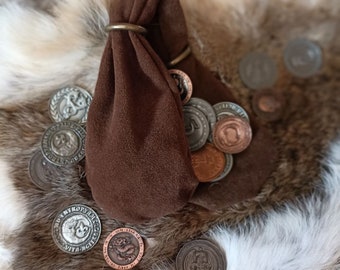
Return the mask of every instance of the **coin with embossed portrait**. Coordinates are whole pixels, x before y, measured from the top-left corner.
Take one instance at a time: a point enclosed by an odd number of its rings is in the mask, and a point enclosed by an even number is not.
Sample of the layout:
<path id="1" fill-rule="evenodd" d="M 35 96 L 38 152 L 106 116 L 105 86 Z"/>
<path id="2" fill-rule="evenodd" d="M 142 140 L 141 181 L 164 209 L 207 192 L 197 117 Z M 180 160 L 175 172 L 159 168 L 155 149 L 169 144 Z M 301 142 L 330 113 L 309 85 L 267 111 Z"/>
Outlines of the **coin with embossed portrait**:
<path id="1" fill-rule="evenodd" d="M 225 254 L 221 248 L 216 243 L 206 239 L 196 239 L 198 240 L 193 240 L 184 244 L 180 250 L 176 258 L 176 270 L 202 269 L 217 270 L 225 270 L 227 266 L 226 258 Z"/>
<path id="2" fill-rule="evenodd" d="M 65 87 L 55 92 L 51 98 L 49 104 L 50 116 L 55 122 L 59 122 L 67 120 L 82 123 L 86 123 L 88 111 L 92 100 L 91 94 L 86 90 L 79 87 Z"/>
<path id="3" fill-rule="evenodd" d="M 85 140 L 86 132 L 83 127 L 79 124 L 75 122 L 65 121 L 56 123 L 51 126 L 47 129 L 43 135 L 41 145 L 42 152 L 45 158 L 50 162 L 58 166 L 68 166 L 73 165 L 77 163 L 82 160 L 85 156 Z"/>
<path id="4" fill-rule="evenodd" d="M 39 188 L 43 190 L 47 190 L 51 188 L 51 182 L 58 174 L 58 167 L 52 164 L 48 161 L 45 159 L 40 150 L 34 153 L 29 162 L 29 173 L 32 183 L 34 184 Z"/>
<path id="5" fill-rule="evenodd" d="M 59 249 L 67 253 L 74 254 L 78 254 L 86 252 L 93 248 L 97 243 L 101 234 L 101 222 L 96 212 L 91 208 L 85 205 L 79 204 L 74 204 L 65 208 L 57 214 L 52 224 L 52 236 L 55 243 Z"/>
<path id="6" fill-rule="evenodd" d="M 131 228 L 119 228 L 110 233 L 110 235 L 106 239 L 103 246 L 103 252 L 104 258 L 108 265 L 114 269 L 131 269 L 137 265 L 143 257 L 144 253 L 144 244 L 143 240 L 141 236 L 138 232 Z"/>
<path id="7" fill-rule="evenodd" d="M 228 116 L 230 117 L 225 117 L 218 121 L 214 128 L 213 134 L 213 138 L 214 144 L 217 148 L 223 152 L 231 154 L 239 153 L 245 150 L 249 145 L 252 139 L 252 130 L 248 122 L 242 118 L 234 116 Z"/>

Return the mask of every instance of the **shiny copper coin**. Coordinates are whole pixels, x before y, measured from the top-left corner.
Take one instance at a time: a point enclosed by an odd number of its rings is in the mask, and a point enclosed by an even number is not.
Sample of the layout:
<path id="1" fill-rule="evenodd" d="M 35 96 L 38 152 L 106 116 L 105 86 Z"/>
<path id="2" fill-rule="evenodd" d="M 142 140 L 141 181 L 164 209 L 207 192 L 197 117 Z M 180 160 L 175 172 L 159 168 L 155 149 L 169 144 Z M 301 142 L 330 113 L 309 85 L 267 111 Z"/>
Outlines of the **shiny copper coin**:
<path id="1" fill-rule="evenodd" d="M 261 90 L 263 91 L 258 91 L 254 96 L 252 102 L 253 109 L 257 116 L 261 118 L 266 121 L 275 121 L 279 120 L 282 116 L 284 108 L 284 104 L 285 104 L 283 96 L 270 90 Z"/>
<path id="2" fill-rule="evenodd" d="M 103 246 L 103 252 L 105 260 L 109 266 L 115 269 L 119 270 L 124 269 L 124 270 L 131 269 L 137 265 L 143 257 L 144 251 L 144 243 L 142 237 L 134 230 L 130 228 L 118 228 L 111 233 L 106 239 Z"/>
<path id="3" fill-rule="evenodd" d="M 175 81 L 178 89 L 179 90 L 181 99 L 183 104 L 185 104 L 189 101 L 191 97 L 193 92 L 193 88 L 191 80 L 189 76 L 184 72 L 180 70 L 176 69 L 170 69 L 169 72 L 171 76 Z"/>
<path id="4" fill-rule="evenodd" d="M 191 154 L 192 165 L 196 176 L 200 182 L 209 182 L 215 180 L 223 171 L 226 165 L 226 161 L 225 154 L 216 148 L 214 145 L 207 143 L 204 147 L 197 151 Z"/>
<path id="5" fill-rule="evenodd" d="M 180 250 L 176 258 L 176 269 L 179 270 L 201 269 L 217 270 L 225 270 L 227 267 L 227 262 L 226 258 L 225 253 L 216 243 L 206 239 L 198 239 L 189 242 L 184 245 Z"/>
<path id="6" fill-rule="evenodd" d="M 225 153 L 234 154 L 239 153 L 246 149 L 249 145 L 252 139 L 252 130 L 249 123 L 245 120 L 240 117 L 234 116 L 228 116 L 230 117 L 225 117 L 218 121 L 214 128 L 213 135 L 213 141 L 215 146 L 220 150 Z"/>

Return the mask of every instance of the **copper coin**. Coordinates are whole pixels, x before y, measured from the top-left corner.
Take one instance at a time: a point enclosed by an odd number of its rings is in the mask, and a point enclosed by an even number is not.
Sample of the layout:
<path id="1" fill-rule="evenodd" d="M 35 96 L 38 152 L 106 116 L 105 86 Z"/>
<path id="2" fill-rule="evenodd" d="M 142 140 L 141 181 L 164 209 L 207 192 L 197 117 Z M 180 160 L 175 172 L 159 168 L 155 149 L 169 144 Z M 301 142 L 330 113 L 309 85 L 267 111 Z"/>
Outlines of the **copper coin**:
<path id="1" fill-rule="evenodd" d="M 199 239 L 188 242 L 184 245 L 180 250 L 176 258 L 176 269 L 179 270 L 198 269 L 221 270 L 225 270 L 227 266 L 226 258 L 225 254 L 219 246 L 215 243 L 209 240 L 203 239 Z"/>
<path id="2" fill-rule="evenodd" d="M 111 233 L 106 239 L 104 243 L 103 250 L 104 258 L 108 265 L 114 269 L 125 269 L 131 269 L 137 265 L 142 258 L 144 253 L 144 243 L 142 237 L 134 230 L 130 228 L 118 228 Z"/>
<path id="3" fill-rule="evenodd" d="M 225 153 L 224 153 L 217 149 L 213 144 L 207 143 L 204 147 L 197 151 L 191 154 L 192 165 L 196 176 L 200 182 L 208 182 L 212 181 L 218 177 L 223 171 L 225 167 L 226 163 Z"/>
<path id="4" fill-rule="evenodd" d="M 232 154 L 239 153 L 246 149 L 249 145 L 251 141 L 252 137 L 252 131 L 249 123 L 245 120 L 239 117 L 235 116 L 228 116 L 230 117 L 225 117 L 218 121 L 214 128 L 213 135 L 213 141 L 216 147 L 220 150 L 226 153 Z"/>
<path id="5" fill-rule="evenodd" d="M 185 104 L 189 101 L 191 97 L 193 92 L 193 88 L 191 80 L 189 76 L 184 72 L 180 70 L 176 69 L 170 69 L 169 72 L 171 76 L 175 81 L 178 89 L 179 90 L 181 99 L 183 104 Z"/>
<path id="6" fill-rule="evenodd" d="M 261 118 L 266 121 L 275 121 L 279 120 L 282 116 L 284 108 L 284 100 L 283 96 L 270 90 L 263 90 L 258 92 L 253 96 L 252 105 L 253 109 L 257 116 Z"/>

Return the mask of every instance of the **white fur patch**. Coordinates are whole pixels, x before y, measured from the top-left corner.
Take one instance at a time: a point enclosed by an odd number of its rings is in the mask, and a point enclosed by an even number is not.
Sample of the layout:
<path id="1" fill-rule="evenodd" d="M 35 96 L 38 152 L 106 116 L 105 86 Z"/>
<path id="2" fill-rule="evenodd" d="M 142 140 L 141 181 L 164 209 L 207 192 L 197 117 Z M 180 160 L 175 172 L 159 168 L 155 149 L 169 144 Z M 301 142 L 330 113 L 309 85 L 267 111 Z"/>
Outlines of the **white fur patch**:
<path id="1" fill-rule="evenodd" d="M 10 177 L 9 173 L 10 169 L 8 163 L 1 159 L 0 160 L 0 224 L 0 269 L 2 270 L 9 269 L 12 257 L 12 253 L 10 249 L 5 245 L 6 238 L 18 230 L 24 219 L 26 215 L 26 210 L 24 201 L 20 193 L 16 190 L 14 186 L 13 181 Z"/>
<path id="2" fill-rule="evenodd" d="M 64 1 L 59 3 L 55 8 L 56 17 L 48 14 L 39 12 L 29 7 L 20 5 L 19 3 L 9 1 L 0 8 L 0 79 L 0 106 L 31 100 L 69 84 L 80 83 L 90 91 L 93 92 L 97 76 L 104 42 L 100 48 L 94 44 L 96 41 L 89 39 L 86 32 L 88 30 L 84 16 L 89 12 L 91 4 L 97 6 L 96 22 L 103 24 L 108 20 L 107 12 L 101 2 L 85 1 Z M 86 77 L 84 73 L 88 76 L 82 82 L 81 78 Z"/>
<path id="3" fill-rule="evenodd" d="M 309 198 L 283 206 L 281 210 L 269 211 L 259 220 L 250 220 L 248 228 L 241 224 L 237 230 L 218 228 L 214 229 L 211 233 L 211 237 L 225 250 L 228 262 L 227 270 L 271 270 L 275 269 L 284 270 L 333 270 L 340 269 L 340 265 L 334 269 L 334 265 L 340 257 L 340 153 L 340 140 L 331 147 L 330 156 L 325 162 L 330 171 L 323 174 L 323 194 L 319 196 L 315 194 Z"/>

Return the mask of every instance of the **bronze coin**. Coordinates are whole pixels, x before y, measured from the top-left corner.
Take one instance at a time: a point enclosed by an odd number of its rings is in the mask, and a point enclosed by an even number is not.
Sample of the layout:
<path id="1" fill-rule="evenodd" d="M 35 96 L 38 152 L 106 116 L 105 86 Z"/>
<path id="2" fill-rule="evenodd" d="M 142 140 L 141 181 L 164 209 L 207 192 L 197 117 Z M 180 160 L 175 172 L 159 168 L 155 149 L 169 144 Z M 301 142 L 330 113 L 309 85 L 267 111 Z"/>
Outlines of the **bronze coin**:
<path id="1" fill-rule="evenodd" d="M 252 139 L 252 130 L 249 123 L 245 120 L 240 117 L 234 116 L 229 116 L 223 118 L 217 122 L 214 128 L 213 135 L 213 141 L 216 147 L 223 152 L 231 154 L 239 153 L 246 149 L 249 145 Z"/>
<path id="2" fill-rule="evenodd" d="M 252 102 L 252 106 L 255 113 L 258 116 L 262 119 L 266 121 L 275 121 L 279 120 L 282 116 L 284 108 L 284 100 L 283 96 L 278 93 L 275 93 L 274 91 L 266 89 L 267 90 L 258 91 L 253 97 Z"/>
<path id="3" fill-rule="evenodd" d="M 144 243 L 142 237 L 134 229 L 128 228 L 118 228 L 112 232 L 106 239 L 103 246 L 103 252 L 105 260 L 109 266 L 113 268 L 118 270 L 123 269 L 131 269 L 137 265 L 143 257 L 144 251 Z"/>
<path id="4" fill-rule="evenodd" d="M 180 250 L 176 258 L 176 270 L 200 269 L 219 270 L 225 270 L 227 266 L 225 254 L 218 245 L 213 242 L 209 240 L 203 239 L 199 239 L 188 242 L 184 245 Z"/>
<path id="5" fill-rule="evenodd" d="M 190 99 L 192 95 L 193 91 L 193 88 L 191 80 L 189 76 L 184 72 L 180 70 L 176 69 L 170 69 L 169 72 L 171 76 L 175 81 L 178 89 L 180 93 L 180 95 L 182 102 L 183 105 L 187 103 Z"/>
<path id="6" fill-rule="evenodd" d="M 197 151 L 192 153 L 191 156 L 192 164 L 195 174 L 197 178 L 200 182 L 209 182 L 215 180 L 223 171 L 226 165 L 226 161 L 225 154 L 219 150 L 213 145 L 207 142 L 204 147 Z"/>

